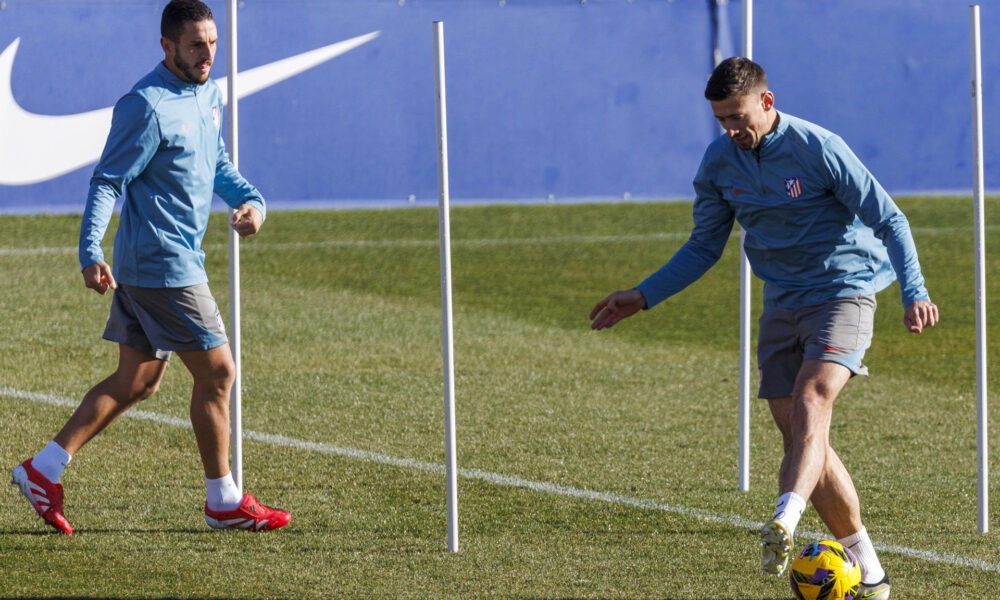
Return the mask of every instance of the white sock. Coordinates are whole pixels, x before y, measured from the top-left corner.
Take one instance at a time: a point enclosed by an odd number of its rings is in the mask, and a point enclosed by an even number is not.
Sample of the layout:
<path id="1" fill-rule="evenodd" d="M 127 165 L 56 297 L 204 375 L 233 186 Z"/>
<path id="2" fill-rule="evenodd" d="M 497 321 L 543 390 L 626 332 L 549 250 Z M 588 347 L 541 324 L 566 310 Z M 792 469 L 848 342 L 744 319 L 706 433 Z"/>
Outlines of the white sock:
<path id="1" fill-rule="evenodd" d="M 206 488 L 206 499 L 208 507 L 213 511 L 230 510 L 236 509 L 242 501 L 242 495 L 235 483 L 231 472 L 221 478 L 213 479 L 205 478 Z"/>
<path id="2" fill-rule="evenodd" d="M 858 560 L 861 570 L 861 581 L 866 584 L 874 584 L 880 582 L 885 576 L 885 572 L 878 558 L 866 528 L 862 527 L 858 532 L 837 541 L 850 550 Z"/>
<path id="3" fill-rule="evenodd" d="M 40 452 L 33 457 L 32 462 L 33 467 L 53 483 L 58 483 L 61 476 L 64 470 L 72 458 L 61 446 L 54 441 L 50 441 Z"/>
<path id="4" fill-rule="evenodd" d="M 779 497 L 774 519 L 780 522 L 785 528 L 791 537 L 795 530 L 806 507 L 806 501 L 800 496 L 793 492 L 786 492 Z"/>

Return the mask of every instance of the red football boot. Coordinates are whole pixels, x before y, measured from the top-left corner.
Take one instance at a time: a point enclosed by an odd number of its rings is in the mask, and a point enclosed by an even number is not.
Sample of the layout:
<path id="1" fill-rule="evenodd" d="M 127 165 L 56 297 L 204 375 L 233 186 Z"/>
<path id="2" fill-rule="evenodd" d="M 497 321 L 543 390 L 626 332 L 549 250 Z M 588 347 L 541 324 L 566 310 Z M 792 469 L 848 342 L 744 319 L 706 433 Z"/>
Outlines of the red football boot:
<path id="1" fill-rule="evenodd" d="M 210 527 L 217 529 L 238 529 L 254 531 L 267 531 L 280 528 L 288 524 L 291 519 L 290 513 L 279 509 L 270 508 L 260 504 L 252 494 L 247 493 L 243 497 L 241 504 L 235 510 L 221 511 L 214 511 L 205 506 L 205 520 Z"/>
<path id="2" fill-rule="evenodd" d="M 32 459 L 28 459 L 14 469 L 12 473 L 12 483 L 19 486 L 20 493 L 26 497 L 36 511 L 45 521 L 49 525 L 58 531 L 69 535 L 73 533 L 73 528 L 63 514 L 63 489 L 61 485 L 53 483 L 39 472 L 32 465 Z"/>

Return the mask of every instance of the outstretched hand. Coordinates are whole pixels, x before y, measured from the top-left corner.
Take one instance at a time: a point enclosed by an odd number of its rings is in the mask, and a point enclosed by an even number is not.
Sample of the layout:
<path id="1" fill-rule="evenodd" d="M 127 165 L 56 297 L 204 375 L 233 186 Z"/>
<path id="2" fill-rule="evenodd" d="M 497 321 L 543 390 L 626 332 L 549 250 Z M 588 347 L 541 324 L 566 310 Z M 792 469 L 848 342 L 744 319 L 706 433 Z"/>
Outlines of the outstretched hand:
<path id="1" fill-rule="evenodd" d="M 924 328 L 934 326 L 939 320 L 939 315 L 937 306 L 932 302 L 928 300 L 916 300 L 906 307 L 903 320 L 904 324 L 910 332 L 920 334 Z"/>
<path id="2" fill-rule="evenodd" d="M 621 320 L 634 314 L 647 306 L 646 299 L 638 289 L 631 289 L 614 292 L 596 304 L 589 316 L 592 321 L 591 328 L 595 330 L 610 328 Z"/>

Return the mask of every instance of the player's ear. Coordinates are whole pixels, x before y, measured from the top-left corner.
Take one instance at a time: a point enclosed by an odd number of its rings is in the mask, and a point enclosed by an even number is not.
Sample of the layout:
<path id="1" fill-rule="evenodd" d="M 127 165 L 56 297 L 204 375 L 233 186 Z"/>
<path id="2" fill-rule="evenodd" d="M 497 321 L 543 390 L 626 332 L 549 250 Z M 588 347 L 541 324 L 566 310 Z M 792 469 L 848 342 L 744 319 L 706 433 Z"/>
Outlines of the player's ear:
<path id="1" fill-rule="evenodd" d="M 766 90 L 761 94 L 761 99 L 762 105 L 765 111 L 772 109 L 774 105 L 774 98 L 773 94 L 770 90 Z"/>
<path id="2" fill-rule="evenodd" d="M 173 42 L 165 37 L 161 37 L 160 41 L 162 50 L 163 49 L 165 56 L 171 56 L 173 53 Z"/>

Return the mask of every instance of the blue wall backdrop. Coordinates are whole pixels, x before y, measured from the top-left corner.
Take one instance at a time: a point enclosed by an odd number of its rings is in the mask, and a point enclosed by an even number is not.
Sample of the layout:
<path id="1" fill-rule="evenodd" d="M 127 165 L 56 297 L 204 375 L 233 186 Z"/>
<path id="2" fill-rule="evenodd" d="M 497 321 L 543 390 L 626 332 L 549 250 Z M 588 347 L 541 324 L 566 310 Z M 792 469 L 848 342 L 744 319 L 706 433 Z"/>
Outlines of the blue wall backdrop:
<path id="1" fill-rule="evenodd" d="M 431 21 L 445 21 L 452 196 L 454 201 L 556 201 L 689 198 L 691 180 L 705 146 L 718 132 L 702 92 L 717 44 L 725 57 L 740 48 L 741 4 L 694 0 L 242 0 L 239 11 L 241 72 L 375 31 L 379 35 L 353 49 L 240 99 L 240 170 L 264 192 L 272 208 L 303 206 L 390 206 L 436 203 L 436 158 Z M 972 192 L 968 0 L 826 1 L 771 0 L 756 3 L 754 58 L 766 68 L 780 109 L 818 123 L 840 134 L 891 192 Z M 162 0 L 7 0 L 0 5 L 0 111 L 0 212 L 81 212 L 93 162 L 61 174 L 46 171 L 59 153 L 88 144 L 100 152 L 104 134 L 82 134 L 67 126 L 34 155 L 26 149 L 55 115 L 72 116 L 109 107 L 162 58 L 158 30 Z M 999 188 L 1000 6 L 987 3 L 983 8 L 985 132 L 988 188 Z M 226 77 L 226 3 L 210 0 L 221 36 L 213 77 Z"/>

